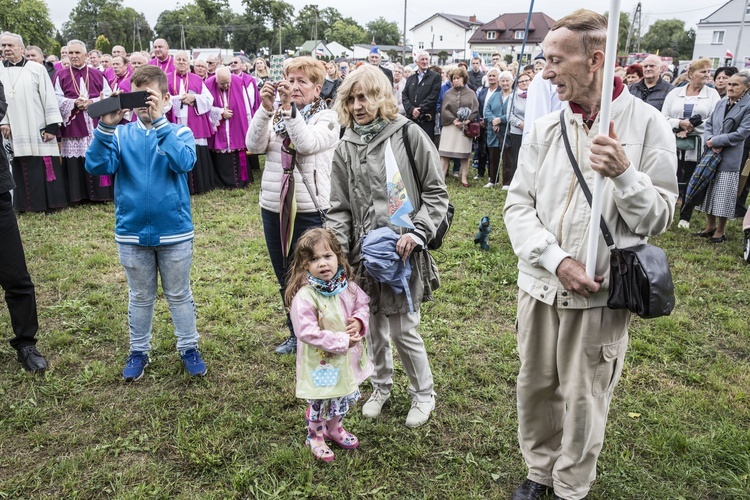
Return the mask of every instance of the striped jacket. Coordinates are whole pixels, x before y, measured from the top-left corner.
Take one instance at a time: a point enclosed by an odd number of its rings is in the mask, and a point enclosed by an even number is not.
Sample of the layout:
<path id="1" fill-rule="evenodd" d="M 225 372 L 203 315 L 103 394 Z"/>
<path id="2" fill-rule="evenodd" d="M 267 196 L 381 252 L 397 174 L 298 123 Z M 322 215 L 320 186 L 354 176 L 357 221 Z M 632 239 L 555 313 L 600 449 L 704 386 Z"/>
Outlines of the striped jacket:
<path id="1" fill-rule="evenodd" d="M 115 213 L 115 238 L 118 243 L 146 246 L 169 245 L 191 240 L 194 236 L 187 177 L 196 162 L 195 139 L 190 129 L 182 125 L 171 124 L 163 116 L 153 122 L 150 130 L 140 120 L 115 127 L 106 126 L 100 121 L 86 155 L 85 169 L 93 175 L 114 174 Z"/>

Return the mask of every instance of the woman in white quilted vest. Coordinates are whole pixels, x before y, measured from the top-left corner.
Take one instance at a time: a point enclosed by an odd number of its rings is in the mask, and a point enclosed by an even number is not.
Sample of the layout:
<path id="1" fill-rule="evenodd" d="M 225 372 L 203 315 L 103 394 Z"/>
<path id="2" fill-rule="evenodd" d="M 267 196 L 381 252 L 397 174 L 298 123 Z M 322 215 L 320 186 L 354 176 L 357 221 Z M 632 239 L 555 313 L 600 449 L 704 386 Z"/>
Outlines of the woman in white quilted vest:
<path id="1" fill-rule="evenodd" d="M 260 91 L 261 105 L 253 118 L 246 137 L 247 150 L 255 154 L 266 154 L 266 159 L 261 182 L 260 205 L 266 243 L 282 297 L 285 290 L 286 271 L 297 240 L 306 229 L 322 226 L 324 213 L 330 208 L 331 160 L 339 138 L 339 127 L 336 113 L 328 109 L 320 94 L 327 72 L 324 63 L 311 57 L 297 57 L 285 65 L 286 78 L 278 82 L 267 82 Z M 295 353 L 297 341 L 287 313 L 287 325 L 291 334 L 275 351 L 280 354 Z"/>

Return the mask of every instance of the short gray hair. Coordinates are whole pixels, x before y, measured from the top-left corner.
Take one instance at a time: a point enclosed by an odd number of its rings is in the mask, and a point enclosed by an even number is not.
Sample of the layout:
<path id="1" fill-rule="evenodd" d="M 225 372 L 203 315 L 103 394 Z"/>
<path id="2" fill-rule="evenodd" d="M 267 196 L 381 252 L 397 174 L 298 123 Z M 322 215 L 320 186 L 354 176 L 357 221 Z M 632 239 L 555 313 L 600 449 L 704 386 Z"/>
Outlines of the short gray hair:
<path id="1" fill-rule="evenodd" d="M 426 56 L 430 57 L 430 55 L 428 51 L 424 50 L 418 50 L 415 54 L 415 59 L 417 59 L 421 56 L 424 55 L 428 55 Z"/>
<path id="2" fill-rule="evenodd" d="M 83 52 L 87 52 L 85 43 L 77 39 L 72 39 L 67 42 L 66 47 L 70 48 L 71 45 L 78 45 L 82 46 L 83 50 Z"/>
<path id="3" fill-rule="evenodd" d="M 40 56 L 44 57 L 44 53 L 42 49 L 39 47 L 34 45 L 30 45 L 25 48 L 26 51 L 33 50 L 38 52 Z"/>
<path id="4" fill-rule="evenodd" d="M 22 37 L 19 35 L 15 33 L 7 32 L 8 31 L 1 33 L 0 38 L 5 37 L 9 37 L 14 38 L 17 43 L 20 47 L 25 48 L 25 45 Z"/>

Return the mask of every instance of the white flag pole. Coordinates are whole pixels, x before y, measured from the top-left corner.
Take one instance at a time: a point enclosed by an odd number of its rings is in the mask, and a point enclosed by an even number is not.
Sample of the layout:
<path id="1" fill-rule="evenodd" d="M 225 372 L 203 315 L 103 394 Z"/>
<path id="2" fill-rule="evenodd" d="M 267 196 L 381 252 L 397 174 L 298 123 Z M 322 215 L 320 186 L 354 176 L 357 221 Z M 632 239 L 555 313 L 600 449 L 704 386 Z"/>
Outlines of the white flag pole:
<path id="1" fill-rule="evenodd" d="M 618 35 L 620 12 L 620 0 L 610 0 L 610 5 L 608 23 L 608 31 L 606 44 L 601 103 L 599 114 L 599 134 L 608 135 L 610 119 L 613 88 L 614 69 L 617 53 Z M 593 280 L 595 276 L 598 245 L 601 236 L 600 223 L 602 208 L 602 195 L 604 183 L 604 179 L 599 173 L 595 173 L 592 197 L 591 215 L 586 263 L 586 273 Z"/>

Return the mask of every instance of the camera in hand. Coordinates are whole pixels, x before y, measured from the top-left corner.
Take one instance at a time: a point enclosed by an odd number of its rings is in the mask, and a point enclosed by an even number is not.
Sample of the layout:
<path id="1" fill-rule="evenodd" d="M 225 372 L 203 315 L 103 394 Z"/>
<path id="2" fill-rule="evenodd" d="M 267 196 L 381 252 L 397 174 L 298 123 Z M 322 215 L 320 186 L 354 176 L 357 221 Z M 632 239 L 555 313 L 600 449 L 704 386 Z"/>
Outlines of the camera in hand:
<path id="1" fill-rule="evenodd" d="M 136 109 L 148 106 L 148 99 L 149 95 L 147 91 L 132 92 L 114 95 L 110 97 L 93 103 L 86 109 L 91 118 L 99 118 L 106 114 L 118 111 L 121 109 Z"/>

